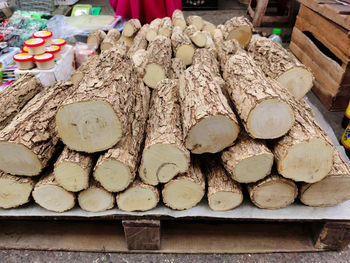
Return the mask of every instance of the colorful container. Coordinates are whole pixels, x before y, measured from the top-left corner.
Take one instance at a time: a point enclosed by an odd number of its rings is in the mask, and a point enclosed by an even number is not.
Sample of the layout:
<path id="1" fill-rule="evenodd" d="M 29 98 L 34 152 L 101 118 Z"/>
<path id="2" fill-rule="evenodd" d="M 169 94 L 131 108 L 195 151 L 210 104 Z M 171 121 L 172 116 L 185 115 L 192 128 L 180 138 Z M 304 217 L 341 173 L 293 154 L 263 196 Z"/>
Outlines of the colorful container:
<path id="1" fill-rule="evenodd" d="M 61 49 L 61 53 L 63 53 L 65 51 L 67 42 L 66 41 L 65 39 L 52 39 L 52 45 L 59 46 Z"/>
<path id="2" fill-rule="evenodd" d="M 21 70 L 25 70 L 30 69 L 35 67 L 34 60 L 33 61 L 33 56 L 27 53 L 19 53 L 15 55 L 14 54 L 13 58 L 16 63 L 18 68 Z"/>
<path id="3" fill-rule="evenodd" d="M 55 65 L 54 60 L 55 58 L 53 54 L 49 53 L 45 53 L 43 54 L 34 56 L 34 61 L 35 61 L 38 68 L 43 70 L 50 69 L 54 68 Z"/>
<path id="4" fill-rule="evenodd" d="M 45 53 L 45 40 L 40 38 L 33 38 L 24 42 L 24 44 L 27 48 L 30 55 L 39 55 Z"/>
<path id="5" fill-rule="evenodd" d="M 52 44 L 52 34 L 53 36 L 52 32 L 48 31 L 38 31 L 34 33 L 33 32 L 33 37 L 36 38 L 40 38 L 45 40 L 45 46 L 51 46 Z"/>
<path id="6" fill-rule="evenodd" d="M 58 46 L 54 45 L 46 48 L 46 53 L 49 53 L 54 55 L 55 57 L 55 61 L 58 61 L 61 57 L 61 48 Z"/>

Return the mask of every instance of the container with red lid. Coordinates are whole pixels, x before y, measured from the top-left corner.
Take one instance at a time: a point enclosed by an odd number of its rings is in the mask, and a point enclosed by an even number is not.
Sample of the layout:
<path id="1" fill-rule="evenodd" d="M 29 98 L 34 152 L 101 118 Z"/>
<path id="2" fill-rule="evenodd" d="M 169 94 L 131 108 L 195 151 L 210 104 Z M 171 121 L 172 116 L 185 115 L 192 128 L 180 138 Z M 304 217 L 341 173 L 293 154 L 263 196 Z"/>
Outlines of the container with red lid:
<path id="1" fill-rule="evenodd" d="M 22 52 L 24 53 L 28 53 L 28 48 L 25 46 L 22 47 Z"/>
<path id="2" fill-rule="evenodd" d="M 54 55 L 50 53 L 45 53 L 43 54 L 34 56 L 34 61 L 35 61 L 38 68 L 41 69 L 49 69 L 54 68 L 55 65 L 54 60 Z"/>
<path id="3" fill-rule="evenodd" d="M 27 53 L 19 53 L 15 55 L 14 54 L 13 58 L 16 63 L 16 64 L 20 70 L 25 70 L 33 68 L 35 65 L 34 66 L 33 56 Z"/>
<path id="4" fill-rule="evenodd" d="M 55 61 L 58 61 L 61 57 L 61 52 L 60 54 L 61 48 L 58 46 L 54 45 L 46 48 L 46 53 L 49 53 L 54 55 L 55 57 Z"/>
<path id="5" fill-rule="evenodd" d="M 27 48 L 30 55 L 39 55 L 45 53 L 45 40 L 40 38 L 33 38 L 24 42 L 24 44 Z"/>
<path id="6" fill-rule="evenodd" d="M 53 36 L 52 32 L 48 31 L 36 31 L 38 32 L 33 33 L 33 37 L 36 38 L 44 39 L 45 41 L 45 46 L 50 46 L 52 43 L 52 34 Z"/>
<path id="7" fill-rule="evenodd" d="M 61 48 L 61 52 L 62 54 L 65 50 L 66 46 L 67 43 L 65 39 L 52 39 L 52 45 L 58 46 Z"/>

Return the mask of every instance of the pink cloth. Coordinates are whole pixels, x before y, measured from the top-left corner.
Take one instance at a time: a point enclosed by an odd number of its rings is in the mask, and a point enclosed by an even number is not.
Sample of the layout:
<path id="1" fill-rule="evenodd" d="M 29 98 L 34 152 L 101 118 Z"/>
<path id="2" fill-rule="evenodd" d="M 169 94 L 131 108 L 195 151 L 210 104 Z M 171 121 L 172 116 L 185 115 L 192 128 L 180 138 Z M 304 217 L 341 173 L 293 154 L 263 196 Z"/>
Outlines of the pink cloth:
<path id="1" fill-rule="evenodd" d="M 166 16 L 171 17 L 174 10 L 178 9 L 182 10 L 181 0 L 109 0 L 112 7 L 116 12 L 116 15 L 120 15 L 124 18 L 138 18 L 142 24 L 149 23 L 156 18 L 162 18 Z"/>

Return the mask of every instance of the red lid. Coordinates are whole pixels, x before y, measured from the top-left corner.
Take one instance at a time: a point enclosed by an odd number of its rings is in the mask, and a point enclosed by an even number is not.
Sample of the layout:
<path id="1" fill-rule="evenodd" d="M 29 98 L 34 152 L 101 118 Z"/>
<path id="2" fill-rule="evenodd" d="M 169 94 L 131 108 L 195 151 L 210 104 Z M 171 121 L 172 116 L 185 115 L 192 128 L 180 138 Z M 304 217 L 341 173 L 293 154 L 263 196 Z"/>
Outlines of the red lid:
<path id="1" fill-rule="evenodd" d="M 31 61 L 33 60 L 33 56 L 28 54 L 29 53 L 17 53 L 19 54 L 15 54 L 13 57 L 14 61 L 19 62 L 26 62 Z"/>
<path id="2" fill-rule="evenodd" d="M 52 39 L 52 44 L 58 46 L 62 46 L 66 44 L 67 43 L 65 39 Z"/>
<path id="3" fill-rule="evenodd" d="M 47 31 L 38 31 L 34 33 L 33 32 L 33 37 L 36 38 L 40 38 L 44 39 L 51 38 L 53 34 L 51 33 L 53 32 Z"/>
<path id="4" fill-rule="evenodd" d="M 61 48 L 59 46 L 55 45 L 51 46 L 50 46 L 46 48 L 46 52 L 49 53 L 53 54 L 57 53 L 61 51 Z"/>
<path id="5" fill-rule="evenodd" d="M 34 61 L 39 62 L 46 62 L 54 59 L 54 55 L 50 53 L 45 53 L 43 54 L 34 56 Z"/>
<path id="6" fill-rule="evenodd" d="M 23 53 L 28 53 L 28 48 L 25 46 L 23 46 L 22 49 Z"/>
<path id="7" fill-rule="evenodd" d="M 45 44 L 45 40 L 41 38 L 34 38 L 30 39 L 24 42 L 24 45 L 28 47 L 36 47 L 41 46 Z"/>

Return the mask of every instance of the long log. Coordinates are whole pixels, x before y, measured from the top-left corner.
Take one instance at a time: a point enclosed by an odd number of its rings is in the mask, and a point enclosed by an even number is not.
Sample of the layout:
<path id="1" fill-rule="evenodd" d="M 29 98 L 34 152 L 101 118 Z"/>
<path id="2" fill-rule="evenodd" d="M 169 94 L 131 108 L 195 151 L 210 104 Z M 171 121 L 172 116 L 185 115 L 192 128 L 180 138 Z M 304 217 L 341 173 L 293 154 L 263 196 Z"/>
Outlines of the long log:
<path id="1" fill-rule="evenodd" d="M 178 26 L 183 30 L 185 29 L 187 25 L 186 24 L 186 20 L 185 22 L 184 16 L 182 11 L 177 9 L 177 10 L 174 11 L 172 15 L 172 22 L 174 27 L 177 26 Z"/>
<path id="2" fill-rule="evenodd" d="M 223 33 L 225 40 L 236 39 L 243 48 L 244 48 L 250 43 L 252 36 L 253 29 L 253 25 L 251 23 L 246 17 L 241 16 L 239 17 L 234 17 L 231 19 L 225 22 L 223 29 Z"/>
<path id="3" fill-rule="evenodd" d="M 122 35 L 129 38 L 134 36 L 140 30 L 141 26 L 141 24 L 139 20 L 137 19 L 130 19 L 125 23 L 124 28 L 122 32 Z"/>
<path id="4" fill-rule="evenodd" d="M 192 25 L 196 27 L 198 31 L 199 30 L 202 30 L 204 26 L 204 22 L 202 18 L 202 17 L 194 15 L 190 16 L 188 16 L 186 20 L 187 26 L 191 26 Z"/>
<path id="5" fill-rule="evenodd" d="M 177 80 L 183 75 L 186 68 L 182 60 L 178 58 L 173 58 L 171 61 L 171 67 L 169 73 L 169 78 L 174 80 L 177 79 Z"/>
<path id="6" fill-rule="evenodd" d="M 195 49 L 195 48 L 192 43 L 190 38 L 183 31 L 180 27 L 176 26 L 175 26 L 172 33 L 171 40 L 173 52 L 176 58 L 180 58 L 186 66 L 191 65 L 192 63 L 192 59 Z"/>
<path id="7" fill-rule="evenodd" d="M 149 26 L 147 23 L 146 25 L 142 26 L 142 27 L 138 32 L 134 39 L 132 44 L 128 52 L 128 55 L 130 58 L 133 57 L 136 52 L 141 49 L 146 50 L 148 45 L 148 42 L 146 38 L 146 33 L 148 32 Z"/>
<path id="8" fill-rule="evenodd" d="M 184 32 L 185 32 L 194 44 L 198 47 L 205 47 L 207 41 L 207 37 L 206 36 L 203 32 L 197 29 L 196 26 L 192 25 L 191 25 L 187 27 Z"/>
<path id="9" fill-rule="evenodd" d="M 97 50 L 99 49 L 100 45 L 106 36 L 106 33 L 103 31 L 98 29 L 96 30 L 95 30 L 89 34 L 87 40 L 87 44 L 89 44 L 94 45 Z"/>
<path id="10" fill-rule="evenodd" d="M 120 33 L 119 30 L 115 29 L 110 29 L 107 34 L 103 41 L 102 42 L 100 46 L 101 51 L 110 49 L 115 46 L 116 46 L 120 37 Z"/>

